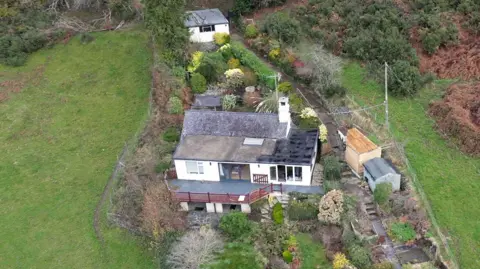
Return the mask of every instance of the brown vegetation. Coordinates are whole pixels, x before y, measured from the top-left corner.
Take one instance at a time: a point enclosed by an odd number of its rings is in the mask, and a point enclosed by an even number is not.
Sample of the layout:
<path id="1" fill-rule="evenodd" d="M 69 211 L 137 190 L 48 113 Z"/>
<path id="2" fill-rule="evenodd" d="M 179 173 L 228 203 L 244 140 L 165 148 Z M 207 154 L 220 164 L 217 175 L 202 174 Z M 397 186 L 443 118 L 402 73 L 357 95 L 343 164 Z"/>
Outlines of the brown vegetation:
<path id="1" fill-rule="evenodd" d="M 141 232 L 158 240 L 164 232 L 183 229 L 185 225 L 184 213 L 178 211 L 179 207 L 178 202 L 174 200 L 169 189 L 163 180 L 163 175 L 157 175 L 154 168 L 163 155 L 170 154 L 171 149 L 166 146 L 160 135 L 167 127 L 180 124 L 183 119 L 181 115 L 169 115 L 166 110 L 168 100 L 172 91 L 180 86 L 177 80 L 169 74 L 168 67 L 158 67 L 152 72 L 153 86 L 152 99 L 153 103 L 150 120 L 141 136 L 136 150 L 125 166 L 124 177 L 115 195 L 115 206 L 111 218 L 116 224 L 133 232 Z M 182 91 L 183 102 L 188 104 L 189 91 Z"/>
<path id="2" fill-rule="evenodd" d="M 419 39 L 419 35 L 417 29 L 413 27 L 411 34 L 411 40 L 417 52 L 420 62 L 419 70 L 423 73 L 431 72 L 437 75 L 437 77 L 442 79 L 451 78 L 461 78 L 465 80 L 480 78 L 480 35 L 476 35 L 462 28 L 462 20 L 459 16 L 453 18 L 457 26 L 459 33 L 459 43 L 451 46 L 442 46 L 432 55 L 430 55 L 423 50 Z"/>
<path id="3" fill-rule="evenodd" d="M 480 83 L 467 83 L 465 84 L 455 84 L 449 87 L 445 95 L 443 100 L 435 102 L 430 105 L 429 112 L 431 116 L 435 118 L 439 130 L 443 133 L 452 136 L 462 151 L 475 156 L 480 156 Z"/>
<path id="4" fill-rule="evenodd" d="M 0 82 L 0 103 L 4 101 L 8 100 L 11 93 L 17 93 L 21 91 L 26 85 L 30 85 L 37 86 L 43 76 L 45 69 L 47 63 L 38 66 L 32 71 L 27 73 L 23 73 L 18 77 L 14 79 Z M 0 78 L 3 76 L 0 74 Z"/>

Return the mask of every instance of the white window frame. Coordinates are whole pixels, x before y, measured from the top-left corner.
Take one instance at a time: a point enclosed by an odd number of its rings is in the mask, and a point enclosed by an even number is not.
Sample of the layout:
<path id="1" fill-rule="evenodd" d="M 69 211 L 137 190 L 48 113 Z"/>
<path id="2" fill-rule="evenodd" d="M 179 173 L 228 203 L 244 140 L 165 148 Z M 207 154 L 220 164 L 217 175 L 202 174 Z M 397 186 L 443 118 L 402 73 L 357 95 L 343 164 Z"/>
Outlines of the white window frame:
<path id="1" fill-rule="evenodd" d="M 187 174 L 204 174 L 204 167 L 203 162 L 197 161 L 185 161 L 186 166 L 186 170 Z M 188 169 L 191 168 L 193 168 L 194 165 L 196 168 L 195 172 L 193 169 L 191 170 Z M 189 166 L 190 163 L 190 167 Z"/>
<path id="2" fill-rule="evenodd" d="M 215 32 L 215 25 L 203 25 L 205 26 L 200 26 L 199 30 L 200 30 L 201 33 L 208 32 Z M 209 30 L 206 30 L 207 29 Z"/>

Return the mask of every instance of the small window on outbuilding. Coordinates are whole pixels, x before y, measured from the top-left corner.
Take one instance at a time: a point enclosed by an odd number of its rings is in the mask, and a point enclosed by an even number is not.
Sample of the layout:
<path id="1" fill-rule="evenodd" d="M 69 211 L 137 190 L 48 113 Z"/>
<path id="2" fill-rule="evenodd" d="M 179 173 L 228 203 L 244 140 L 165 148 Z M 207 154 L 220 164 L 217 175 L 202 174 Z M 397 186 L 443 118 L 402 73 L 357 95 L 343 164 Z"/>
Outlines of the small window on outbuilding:
<path id="1" fill-rule="evenodd" d="M 265 139 L 255 138 L 245 138 L 243 144 L 244 145 L 252 145 L 261 146 L 263 144 L 264 140 Z"/>
<path id="2" fill-rule="evenodd" d="M 215 25 L 208 25 L 204 26 L 200 26 L 200 32 L 214 32 L 215 30 Z"/>

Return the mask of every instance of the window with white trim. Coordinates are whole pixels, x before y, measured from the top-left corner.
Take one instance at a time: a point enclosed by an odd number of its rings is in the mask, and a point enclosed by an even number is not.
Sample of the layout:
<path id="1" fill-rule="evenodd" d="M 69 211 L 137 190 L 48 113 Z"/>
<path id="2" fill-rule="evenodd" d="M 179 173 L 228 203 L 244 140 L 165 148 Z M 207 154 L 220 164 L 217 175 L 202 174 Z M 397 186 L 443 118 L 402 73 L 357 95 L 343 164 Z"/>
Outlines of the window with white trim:
<path id="1" fill-rule="evenodd" d="M 214 32 L 215 30 L 215 25 L 208 25 L 204 26 L 200 26 L 200 32 Z"/>
<path id="2" fill-rule="evenodd" d="M 187 174 L 204 174 L 204 171 L 203 162 L 191 161 L 186 161 L 186 166 Z"/>

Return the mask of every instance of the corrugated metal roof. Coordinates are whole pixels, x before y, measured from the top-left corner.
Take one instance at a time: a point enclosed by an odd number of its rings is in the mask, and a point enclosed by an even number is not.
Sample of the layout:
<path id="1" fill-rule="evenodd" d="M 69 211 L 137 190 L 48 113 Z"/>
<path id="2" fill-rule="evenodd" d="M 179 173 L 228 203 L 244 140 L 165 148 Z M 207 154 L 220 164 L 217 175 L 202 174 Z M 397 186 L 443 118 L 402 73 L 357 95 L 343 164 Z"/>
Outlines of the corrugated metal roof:
<path id="1" fill-rule="evenodd" d="M 346 144 L 358 153 L 364 153 L 369 152 L 378 148 L 379 147 L 375 144 L 363 134 L 356 128 L 351 128 L 350 130 L 349 128 L 347 135 Z"/>
<path id="2" fill-rule="evenodd" d="M 188 27 L 192 27 L 210 25 L 224 24 L 228 24 L 228 21 L 219 9 L 203 9 L 205 10 L 200 10 L 190 11 L 186 12 L 187 16 L 185 22 L 185 26 Z"/>
<path id="3" fill-rule="evenodd" d="M 368 172 L 374 179 L 380 178 L 385 175 L 390 174 L 398 174 L 395 168 L 386 160 L 385 159 L 376 157 L 364 163 L 364 167 Z"/>

